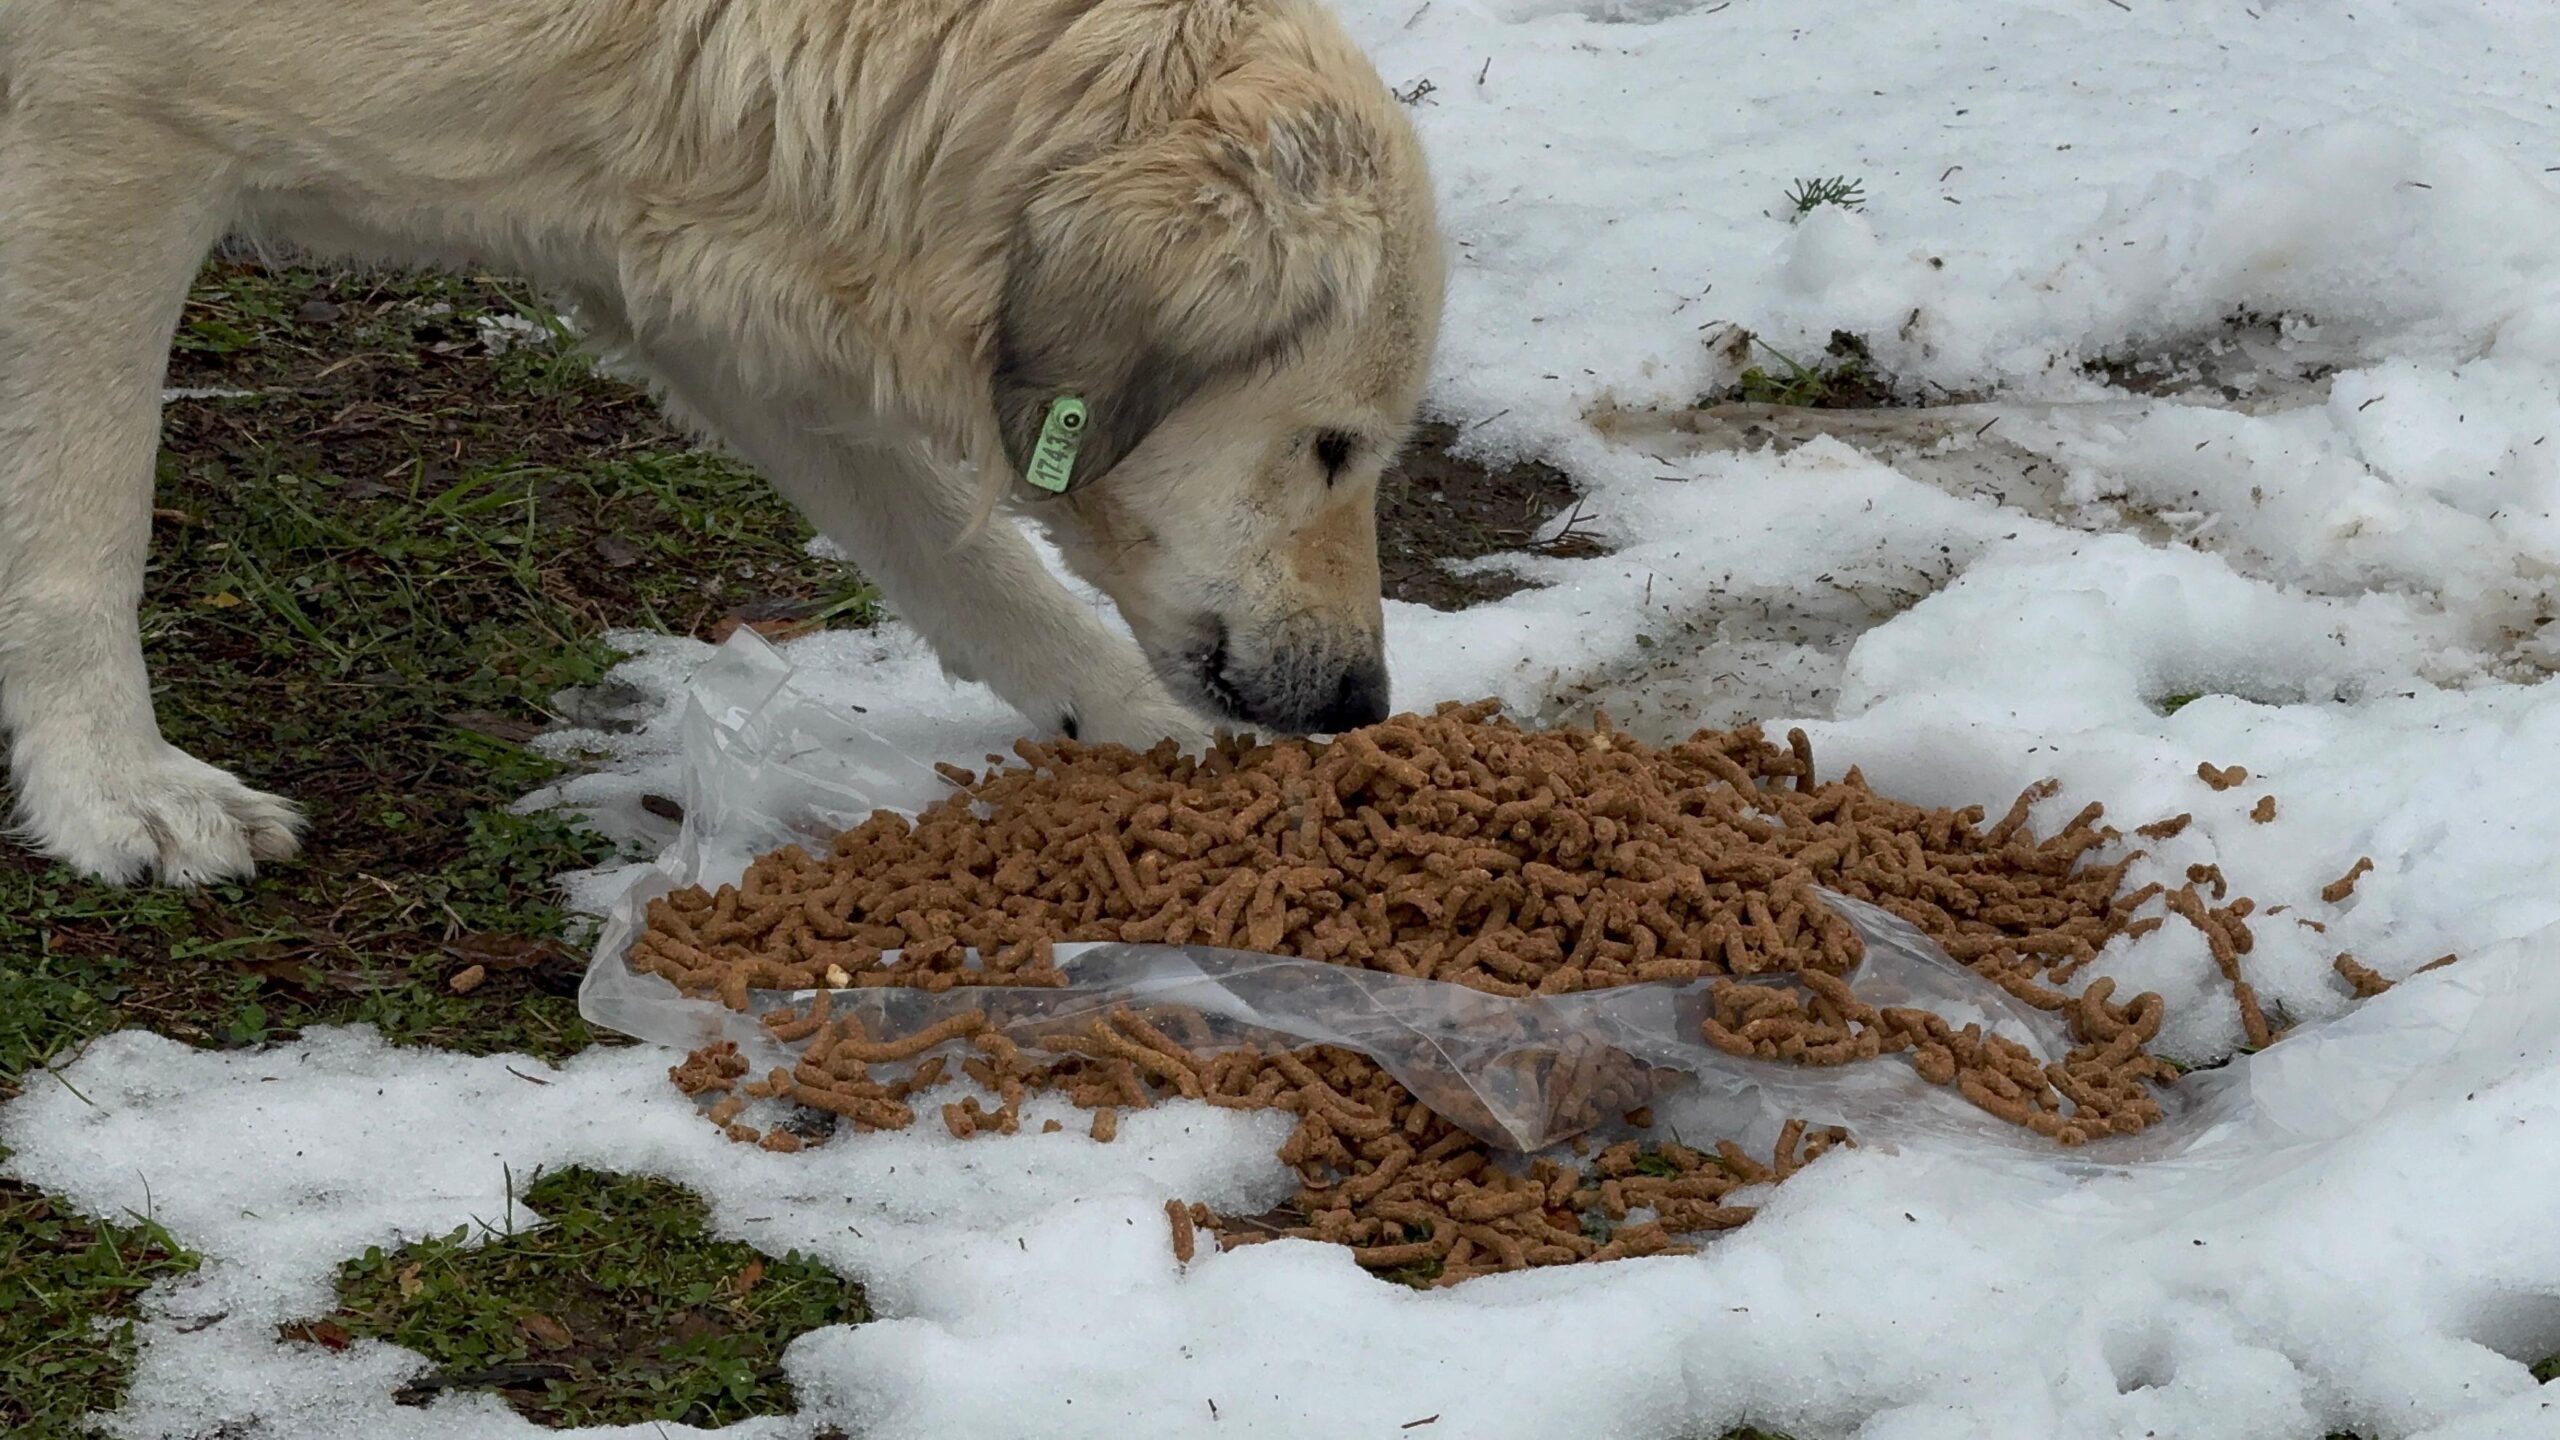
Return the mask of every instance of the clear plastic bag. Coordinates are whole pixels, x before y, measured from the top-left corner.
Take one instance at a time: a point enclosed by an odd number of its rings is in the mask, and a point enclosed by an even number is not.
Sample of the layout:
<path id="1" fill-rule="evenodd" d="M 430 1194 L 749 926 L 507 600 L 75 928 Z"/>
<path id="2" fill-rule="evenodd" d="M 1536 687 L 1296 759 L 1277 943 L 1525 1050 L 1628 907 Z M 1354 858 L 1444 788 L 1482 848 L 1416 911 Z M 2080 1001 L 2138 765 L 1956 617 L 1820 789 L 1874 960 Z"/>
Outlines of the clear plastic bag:
<path id="1" fill-rule="evenodd" d="M 1898 1055 L 1822 1068 L 1731 1056 L 1704 1043 L 1700 1032 L 1709 982 L 1636 986 L 1516 1000 L 1456 985 L 1310 961 L 1200 947 L 1104 943 L 1058 947 L 1066 988 L 849 989 L 833 992 L 834 1014 L 861 1014 L 873 1039 L 894 1039 L 974 1008 L 1029 1046 L 1045 1031 L 1127 1004 L 1197 1013 L 1186 1044 L 1336 1045 L 1371 1056 L 1430 1107 L 1484 1140 L 1511 1151 L 1538 1151 L 1608 1120 L 1657 1087 L 1694 1134 L 1766 1136 L 1785 1118 L 1847 1126 L 1863 1145 L 1916 1145 L 2080 1175 L 2186 1152 L 2210 1132 L 2237 1139 L 2251 1121 L 2259 1066 L 2247 1059 L 2174 1086 L 2165 1123 L 2068 1151 L 1979 1110 L 1945 1087 L 1928 1084 Z M 668 982 L 624 963 L 650 899 L 686 885 L 733 881 L 756 855 L 794 842 L 818 850 L 883 807 L 914 814 L 950 792 L 930 764 L 794 690 L 787 661 L 743 629 L 694 676 L 684 723 L 684 823 L 677 843 L 612 905 L 581 991 L 581 1013 L 593 1024 L 684 1049 L 732 1040 L 758 1072 L 789 1064 L 797 1047 L 778 1040 L 758 1016 L 813 1000 L 811 992 L 755 992 L 750 1014 L 683 996 Z M 1967 970 L 1905 921 L 1844 896 L 1825 895 L 1865 940 L 1865 958 L 1852 980 L 1870 1003 L 1929 1009 L 1958 1026 L 1975 1021 L 2053 1060 L 2070 1044 L 2062 1020 L 2029 1007 Z M 2344 1114 L 2301 1113 L 2282 1119 L 2280 1139 L 2334 1134 Z M 2393 1058 L 2411 1068 L 2426 1063 L 2402 1044 Z"/>

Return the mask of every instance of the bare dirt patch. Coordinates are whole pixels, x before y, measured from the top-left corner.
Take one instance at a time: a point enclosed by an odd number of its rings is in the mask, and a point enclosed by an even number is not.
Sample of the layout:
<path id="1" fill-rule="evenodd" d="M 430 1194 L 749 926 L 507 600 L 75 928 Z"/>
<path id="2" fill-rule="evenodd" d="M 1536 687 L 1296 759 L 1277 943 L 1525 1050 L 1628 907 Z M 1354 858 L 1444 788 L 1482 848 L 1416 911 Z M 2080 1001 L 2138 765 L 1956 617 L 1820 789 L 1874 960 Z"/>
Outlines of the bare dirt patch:
<path id="1" fill-rule="evenodd" d="M 1421 428 L 1403 457 L 1381 482 L 1378 519 L 1384 595 L 1444 611 L 1464 610 L 1532 587 L 1533 582 L 1514 574 L 1480 570 L 1460 573 L 1447 563 L 1523 551 L 1574 558 L 1603 552 L 1597 541 L 1573 528 L 1539 545 L 1542 530 L 1577 504 L 1580 494 L 1563 470 L 1536 460 L 1490 465 L 1452 453 L 1463 432 L 1455 425 L 1436 421 Z"/>

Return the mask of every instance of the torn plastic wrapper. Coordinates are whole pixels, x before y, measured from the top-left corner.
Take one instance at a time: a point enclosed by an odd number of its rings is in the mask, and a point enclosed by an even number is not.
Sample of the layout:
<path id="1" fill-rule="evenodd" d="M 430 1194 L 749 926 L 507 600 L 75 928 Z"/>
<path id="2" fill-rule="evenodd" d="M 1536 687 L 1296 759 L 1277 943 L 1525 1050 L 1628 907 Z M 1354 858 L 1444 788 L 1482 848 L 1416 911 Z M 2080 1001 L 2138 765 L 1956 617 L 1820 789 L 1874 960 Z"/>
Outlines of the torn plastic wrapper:
<path id="1" fill-rule="evenodd" d="M 1726 1103 L 1777 1117 L 1869 1126 L 1910 1106 L 1945 1104 L 1942 1121 L 1967 1134 L 2008 1129 L 1915 1075 L 1906 1062 L 1818 1068 L 1732 1057 L 1700 1039 L 1712 981 L 1633 986 L 1516 1000 L 1454 984 L 1305 960 L 1203 947 L 1098 943 L 1059 945 L 1056 954 L 1071 983 L 1063 988 L 963 986 L 940 992 L 894 986 L 834 990 L 830 1015 L 860 1017 L 868 1037 L 889 1041 L 975 1011 L 1028 1050 L 1056 1050 L 1043 1040 L 1129 1005 L 1171 1030 L 1163 1014 L 1184 1014 L 1185 1047 L 1203 1056 L 1253 1043 L 1266 1049 L 1329 1045 L 1368 1054 L 1433 1110 L 1491 1144 L 1523 1152 L 1540 1150 L 1654 1102 L 1670 1071 L 1706 1083 Z M 2035 1031 L 2014 1014 L 1980 1014 L 1959 990 L 1992 988 L 1967 974 L 1954 983 L 1905 938 L 1870 927 L 1902 923 L 1857 902 L 1831 896 L 1867 940 L 1870 959 L 1856 975 L 1863 997 L 1938 1011 L 1960 1024 L 1975 1017 L 2051 1056 Z M 790 1064 L 796 1050 L 749 1017 L 707 1001 L 659 1040 L 707 1044 L 693 1024 L 719 1017 L 718 1037 L 736 1041 L 756 1073 Z M 809 1004 L 816 992 L 766 991 L 752 996 L 757 1014 Z"/>
<path id="2" fill-rule="evenodd" d="M 1429 1107 L 1486 1141 L 1512 1151 L 1540 1151 L 1646 1103 L 1671 1110 L 1692 1135 L 1768 1135 L 1785 1119 L 1846 1126 L 1864 1144 L 1911 1144 L 2083 1174 L 2178 1154 L 2249 1115 L 2254 1068 L 2245 1062 L 2187 1078 L 2162 1097 L 2170 1116 L 2147 1131 L 2064 1150 L 1921 1079 L 1901 1055 L 1820 1068 L 1731 1056 L 1701 1038 L 1710 981 L 1643 985 L 1516 1000 L 1453 984 L 1304 960 L 1199 947 L 1102 943 L 1057 947 L 1066 987 L 851 988 L 832 992 L 833 1015 L 859 1014 L 873 1040 L 892 1040 L 972 1009 L 1033 1050 L 1043 1033 L 1127 1006 L 1197 1013 L 1184 1040 L 1207 1052 L 1229 1045 L 1338 1046 L 1371 1056 Z M 951 793 L 931 764 L 793 690 L 787 661 L 743 630 L 695 675 L 684 725 L 686 809 L 678 842 L 613 904 L 580 994 L 588 1021 L 674 1048 L 734 1041 L 757 1073 L 791 1064 L 798 1047 L 777 1039 L 758 1016 L 810 1003 L 815 992 L 753 991 L 750 1014 L 680 994 L 670 982 L 624 963 L 650 899 L 687 885 L 732 882 L 755 856 L 792 843 L 818 851 L 881 808 L 915 814 Z M 1861 934 L 1866 957 L 1850 978 L 1869 1003 L 1929 1009 L 1958 1026 L 1978 1022 L 2056 1061 L 2070 1044 L 2061 1018 L 2033 1010 L 1957 963 L 1912 926 L 1877 908 L 1825 892 L 1824 898 Z M 2335 1117 L 2304 1115 L 2301 1130 L 2334 1132 Z"/>

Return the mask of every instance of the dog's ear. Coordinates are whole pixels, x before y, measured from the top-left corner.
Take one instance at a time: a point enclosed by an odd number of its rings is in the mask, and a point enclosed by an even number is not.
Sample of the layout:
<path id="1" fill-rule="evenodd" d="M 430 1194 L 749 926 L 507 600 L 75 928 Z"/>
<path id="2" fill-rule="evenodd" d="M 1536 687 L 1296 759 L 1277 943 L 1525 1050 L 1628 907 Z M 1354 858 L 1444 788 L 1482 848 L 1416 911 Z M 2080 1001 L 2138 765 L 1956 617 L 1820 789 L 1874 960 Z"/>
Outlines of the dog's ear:
<path id="1" fill-rule="evenodd" d="M 1008 456 L 1022 474 L 1051 400 L 1066 394 L 1083 399 L 1090 414 L 1072 477 L 1079 484 L 1107 472 L 1178 406 L 1207 386 L 1278 361 L 1314 333 L 1365 307 L 1382 263 L 1385 227 L 1377 205 L 1377 152 L 1356 121 L 1324 105 L 1303 105 L 1254 126 L 1227 116 L 1188 120 L 1147 143 L 1056 173 L 1028 205 L 1015 240 L 998 325 L 994 396 Z"/>

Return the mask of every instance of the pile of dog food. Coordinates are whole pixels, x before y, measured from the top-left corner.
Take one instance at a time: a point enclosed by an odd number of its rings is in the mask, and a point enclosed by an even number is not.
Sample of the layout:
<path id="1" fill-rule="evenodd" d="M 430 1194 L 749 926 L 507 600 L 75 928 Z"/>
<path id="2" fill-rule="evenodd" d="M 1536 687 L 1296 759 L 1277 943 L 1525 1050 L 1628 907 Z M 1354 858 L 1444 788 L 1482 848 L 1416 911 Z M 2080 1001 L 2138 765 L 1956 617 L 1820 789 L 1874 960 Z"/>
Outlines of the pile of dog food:
<path id="1" fill-rule="evenodd" d="M 2110 939 L 2164 924 L 2151 903 L 2202 931 L 2231 980 L 2255 1043 L 2273 1039 L 2241 975 L 2253 907 L 2208 871 L 2177 890 L 2122 888 L 2130 856 L 2098 865 L 2089 854 L 2121 838 L 2094 804 L 2042 839 L 2026 823 L 2049 784 L 2022 794 L 2004 815 L 1918 807 L 1875 794 L 1856 771 L 1821 782 L 1801 731 L 1779 747 L 1752 728 L 1650 748 L 1608 728 L 1523 731 L 1487 703 L 1398 718 L 1330 742 L 1222 743 L 1203 755 L 1027 741 L 981 774 L 945 767 L 954 794 L 914 820 L 883 811 L 815 856 L 796 846 L 759 858 L 738 884 L 654 899 L 628 963 L 743 1012 L 754 990 L 822 991 L 811 1006 L 764 1016 L 778 1038 L 806 1046 L 795 1067 L 755 1078 L 732 1047 L 695 1052 L 673 1075 L 736 1139 L 796 1151 L 805 1130 L 738 1123 L 749 1098 L 789 1100 L 859 1131 L 909 1126 L 925 1093 L 965 1075 L 976 1091 L 938 1108 L 953 1135 L 1016 1131 L 1030 1096 L 1055 1094 L 1090 1112 L 1093 1138 L 1108 1141 L 1122 1113 L 1177 1097 L 1298 1117 L 1281 1157 L 1302 1181 L 1291 1205 L 1256 1218 L 1172 1207 L 1178 1251 L 1205 1229 L 1227 1246 L 1286 1236 L 1344 1243 L 1377 1272 L 1446 1284 L 1478 1273 L 1675 1250 L 1673 1236 L 1739 1224 L 1752 1212 L 1726 1197 L 1791 1173 L 1845 1135 L 1791 1126 L 1765 1161 L 1736 1146 L 1626 1141 L 1564 1159 L 1506 1157 L 1422 1105 L 1371 1059 L 1345 1051 L 1218 1045 L 1200 1016 L 1160 1005 L 1029 1030 L 967 1009 L 913 1035 L 874 1037 L 823 992 L 869 987 L 1063 986 L 1052 947 L 1066 941 L 1156 942 L 1243 949 L 1439 980 L 1507 996 L 1554 995 L 1657 980 L 1711 982 L 1705 1041 L 1730 1053 L 1817 1066 L 1894 1055 L 1989 1113 L 2066 1146 L 2151 1125 L 2176 1068 L 2146 1050 L 2164 1018 L 2155 994 L 2118 1002 L 2109 981 L 2065 989 Z M 1859 936 L 1813 893 L 1820 886 L 1903 917 L 1988 981 L 2065 1021 L 2077 1045 L 2055 1064 L 2000 1036 L 1858 997 Z M 1657 1076 L 1629 1061 L 1587 1089 L 1625 1127 L 1642 1133 Z M 1801 990 L 1741 981 L 1792 976 Z"/>

